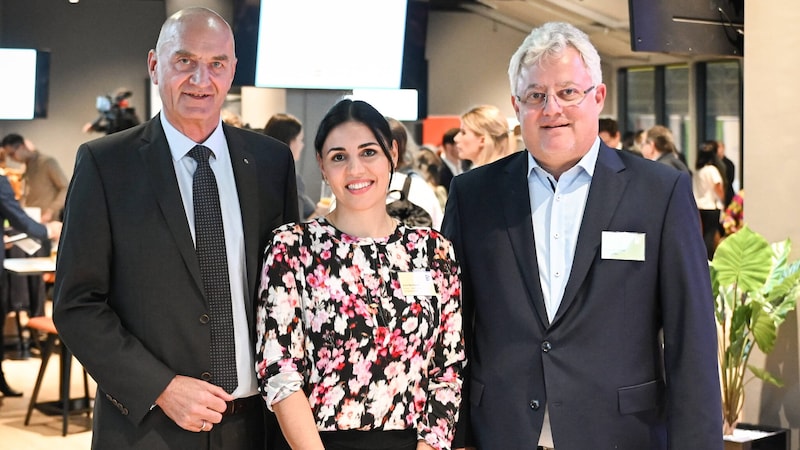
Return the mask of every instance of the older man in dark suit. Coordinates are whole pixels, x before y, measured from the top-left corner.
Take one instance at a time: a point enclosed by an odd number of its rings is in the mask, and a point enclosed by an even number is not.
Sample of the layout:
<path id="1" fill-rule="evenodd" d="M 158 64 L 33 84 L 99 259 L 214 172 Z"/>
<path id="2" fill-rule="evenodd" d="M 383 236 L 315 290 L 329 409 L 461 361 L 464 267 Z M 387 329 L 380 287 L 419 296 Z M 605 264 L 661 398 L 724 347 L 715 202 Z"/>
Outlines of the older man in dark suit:
<path id="1" fill-rule="evenodd" d="M 205 8 L 187 8 L 168 18 L 147 61 L 151 79 L 157 85 L 164 106 L 160 115 L 142 125 L 81 145 L 69 191 L 57 268 L 54 318 L 61 337 L 98 383 L 92 445 L 95 449 L 264 449 L 264 402 L 258 397 L 254 367 L 254 309 L 258 274 L 264 249 L 275 226 L 299 219 L 292 154 L 285 145 L 262 135 L 224 125 L 219 117 L 221 108 L 233 79 L 236 62 L 232 30 L 220 16 Z"/>
<path id="2" fill-rule="evenodd" d="M 481 450 L 553 448 L 557 450 L 615 449 L 630 450 L 685 448 L 712 450 L 723 448 L 713 306 L 706 257 L 688 175 L 604 145 L 598 137 L 598 119 L 606 96 L 598 55 L 585 34 L 569 24 L 551 23 L 534 30 L 512 58 L 509 69 L 514 105 L 528 152 L 517 153 L 453 179 L 442 232 L 453 241 L 462 268 L 465 322 L 470 361 L 459 438 L 469 430 L 475 441 L 457 442 L 455 446 L 474 444 Z"/>

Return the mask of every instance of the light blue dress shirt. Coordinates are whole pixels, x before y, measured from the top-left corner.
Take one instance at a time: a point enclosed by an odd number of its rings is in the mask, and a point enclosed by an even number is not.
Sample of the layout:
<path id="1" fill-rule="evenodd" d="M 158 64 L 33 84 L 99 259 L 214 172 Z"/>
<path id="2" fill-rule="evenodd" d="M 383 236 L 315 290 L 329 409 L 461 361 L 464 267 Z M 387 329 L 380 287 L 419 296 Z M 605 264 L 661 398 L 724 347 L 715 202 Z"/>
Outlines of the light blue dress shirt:
<path id="1" fill-rule="evenodd" d="M 539 275 L 549 322 L 552 322 L 561 303 L 567 282 L 571 272 L 578 236 L 599 150 L 600 139 L 597 138 L 589 150 L 577 164 L 562 174 L 557 180 L 542 168 L 529 152 L 528 159 L 528 182 Z"/>

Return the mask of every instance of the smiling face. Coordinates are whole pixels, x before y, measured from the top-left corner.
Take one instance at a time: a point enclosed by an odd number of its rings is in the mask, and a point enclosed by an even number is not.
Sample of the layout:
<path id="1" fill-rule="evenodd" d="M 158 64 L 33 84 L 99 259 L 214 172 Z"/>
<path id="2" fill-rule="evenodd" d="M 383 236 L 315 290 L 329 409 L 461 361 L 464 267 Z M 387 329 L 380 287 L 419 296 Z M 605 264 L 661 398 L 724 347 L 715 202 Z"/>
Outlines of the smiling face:
<path id="1" fill-rule="evenodd" d="M 601 83 L 589 91 L 579 104 L 563 107 L 558 103 L 559 99 L 554 97 L 556 92 L 571 88 L 583 92 L 592 87 L 592 78 L 578 51 L 572 47 L 568 47 L 560 55 L 541 60 L 541 64 L 534 64 L 522 69 L 512 101 L 520 126 L 523 140 L 527 148 L 540 165 L 556 177 L 573 166 L 587 153 L 598 134 L 598 119 L 603 107 L 606 93 L 605 85 Z M 543 107 L 532 107 L 522 103 L 515 96 L 524 97 L 530 92 L 544 92 L 549 97 Z"/>
<path id="2" fill-rule="evenodd" d="M 205 140 L 218 124 L 221 109 L 233 80 L 236 64 L 233 36 L 229 26 L 220 18 L 209 11 L 193 10 L 188 13 L 170 18 L 163 28 L 155 51 L 151 50 L 148 56 L 148 66 L 151 79 L 158 87 L 163 106 L 162 112 L 170 123 L 183 133 L 197 142 Z"/>
<path id="3" fill-rule="evenodd" d="M 390 162 L 372 131 L 365 124 L 354 121 L 347 121 L 331 129 L 324 142 L 317 159 L 323 176 L 331 187 L 337 203 L 337 210 L 341 208 L 342 212 L 372 210 L 385 212 L 385 205 L 392 167 Z M 394 142 L 390 151 L 395 163 L 397 158 L 397 148 Z"/>

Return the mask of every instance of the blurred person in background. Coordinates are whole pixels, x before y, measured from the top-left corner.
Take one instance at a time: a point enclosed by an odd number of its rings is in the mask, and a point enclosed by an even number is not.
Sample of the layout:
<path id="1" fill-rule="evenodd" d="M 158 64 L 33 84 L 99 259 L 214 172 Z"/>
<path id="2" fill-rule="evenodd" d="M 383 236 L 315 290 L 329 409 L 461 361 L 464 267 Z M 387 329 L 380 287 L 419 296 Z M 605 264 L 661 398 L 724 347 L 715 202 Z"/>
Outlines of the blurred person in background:
<path id="1" fill-rule="evenodd" d="M 272 116 L 268 121 L 263 130 L 263 134 L 274 138 L 288 145 L 292 153 L 295 163 L 299 161 L 305 144 L 303 127 L 301 121 L 296 117 L 287 113 L 279 113 Z M 316 203 L 307 195 L 304 181 L 298 171 L 295 164 L 299 211 L 301 219 L 305 220 L 309 220 L 315 217 L 322 216 L 328 213 L 329 204 L 321 203 Z"/>
<path id="2" fill-rule="evenodd" d="M 463 172 L 462 162 L 458 155 L 457 147 L 455 141 L 455 137 L 459 132 L 460 128 L 451 128 L 444 133 L 442 137 L 441 154 L 442 165 L 439 176 L 439 184 L 448 190 L 453 177 Z"/>
<path id="3" fill-rule="evenodd" d="M 472 165 L 471 169 L 485 165 L 509 155 L 515 151 L 516 143 L 512 146 L 507 119 L 503 116 L 498 108 L 492 105 L 480 105 L 469 110 L 461 116 L 461 128 L 455 138 L 459 159 L 471 161 Z"/>
<path id="4" fill-rule="evenodd" d="M 696 204 L 700 214 L 704 239 L 709 260 L 713 259 L 716 248 L 722 236 L 721 215 L 725 208 L 724 201 L 725 196 L 724 187 L 725 180 L 722 174 L 724 167 L 718 157 L 716 141 L 706 141 L 698 150 L 692 186 Z"/>
<path id="5" fill-rule="evenodd" d="M 656 125 L 646 132 L 645 139 L 641 147 L 642 155 L 646 158 L 674 168 L 687 173 L 691 172 L 685 164 L 679 159 L 673 136 L 669 129 L 660 125 Z"/>

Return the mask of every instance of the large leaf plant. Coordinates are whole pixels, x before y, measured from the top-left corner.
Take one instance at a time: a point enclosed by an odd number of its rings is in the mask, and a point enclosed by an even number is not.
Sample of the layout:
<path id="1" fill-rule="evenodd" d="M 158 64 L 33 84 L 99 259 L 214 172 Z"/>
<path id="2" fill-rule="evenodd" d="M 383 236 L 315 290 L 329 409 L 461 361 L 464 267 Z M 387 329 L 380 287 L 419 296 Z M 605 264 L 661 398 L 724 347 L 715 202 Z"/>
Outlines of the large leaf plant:
<path id="1" fill-rule="evenodd" d="M 725 434 L 730 434 L 736 426 L 744 403 L 745 373 L 747 369 L 757 378 L 780 387 L 783 382 L 765 370 L 748 364 L 754 344 L 766 355 L 775 348 L 778 328 L 788 314 L 795 309 L 800 291 L 800 261 L 788 262 L 792 242 L 788 240 L 770 244 L 762 236 L 745 226 L 739 231 L 725 238 L 718 247 L 710 266 L 710 272 L 718 331 L 719 361 Z"/>

